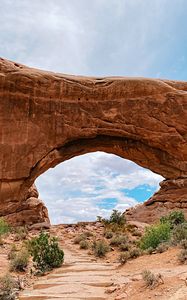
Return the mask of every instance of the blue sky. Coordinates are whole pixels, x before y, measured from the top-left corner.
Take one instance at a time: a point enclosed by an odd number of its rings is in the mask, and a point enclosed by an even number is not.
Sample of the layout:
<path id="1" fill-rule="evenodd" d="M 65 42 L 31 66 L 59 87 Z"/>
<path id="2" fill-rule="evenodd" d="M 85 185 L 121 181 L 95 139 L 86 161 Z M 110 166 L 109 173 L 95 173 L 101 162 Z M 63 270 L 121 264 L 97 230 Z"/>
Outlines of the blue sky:
<path id="1" fill-rule="evenodd" d="M 0 0 L 1 17 L 0 22 L 0 56 L 35 67 L 65 73 L 98 76 L 114 75 L 129 76 L 137 76 L 186 80 L 187 76 L 187 0 L 64 0 Z M 146 199 L 158 188 L 158 182 L 162 180 L 161 177 L 130 162 L 115 156 L 99 152 L 78 157 L 59 165 L 54 169 L 50 170 L 38 178 L 37 183 L 41 198 L 47 205 L 53 223 L 66 222 L 75 222 L 79 220 L 93 220 L 99 213 L 107 217 L 113 207 L 122 210 L 128 207 Z"/>

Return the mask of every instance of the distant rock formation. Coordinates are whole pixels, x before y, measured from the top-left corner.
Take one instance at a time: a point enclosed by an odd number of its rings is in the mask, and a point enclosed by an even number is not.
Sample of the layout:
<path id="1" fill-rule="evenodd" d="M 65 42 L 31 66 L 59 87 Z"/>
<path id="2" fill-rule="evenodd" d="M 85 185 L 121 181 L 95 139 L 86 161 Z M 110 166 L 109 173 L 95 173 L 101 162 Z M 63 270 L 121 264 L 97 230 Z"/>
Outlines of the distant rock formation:
<path id="1" fill-rule="evenodd" d="M 95 151 L 103 151 L 115 154 L 132 161 L 161 175 L 166 179 L 161 185 L 160 191 L 144 204 L 128 211 L 126 215 L 131 219 L 142 220 L 153 220 L 164 212 L 174 208 L 186 208 L 187 202 L 187 82 L 154 79 L 118 77 L 96 78 L 66 75 L 33 69 L 4 59 L 0 59 L 0 215 L 5 216 L 12 224 L 31 224 L 49 222 L 47 210 L 41 200 L 38 199 L 38 194 L 33 185 L 37 177 L 48 169 L 66 160 L 78 155 Z"/>

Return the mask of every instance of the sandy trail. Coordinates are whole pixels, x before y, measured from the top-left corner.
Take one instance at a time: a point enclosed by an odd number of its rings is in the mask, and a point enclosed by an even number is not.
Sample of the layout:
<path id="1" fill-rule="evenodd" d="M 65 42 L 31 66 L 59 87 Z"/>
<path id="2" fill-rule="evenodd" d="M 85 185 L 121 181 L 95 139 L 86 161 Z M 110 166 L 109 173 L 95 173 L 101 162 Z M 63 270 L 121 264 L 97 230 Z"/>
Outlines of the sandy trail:
<path id="1" fill-rule="evenodd" d="M 85 252 L 74 249 L 72 245 L 62 245 L 65 253 L 65 261 L 62 267 L 57 269 L 48 275 L 44 277 L 39 278 L 31 289 L 26 290 L 22 292 L 19 298 L 21 300 L 25 300 L 60 299 L 64 299 L 73 300 L 77 299 L 100 300 L 109 299 L 109 294 L 108 296 L 105 292 L 109 287 L 113 286 L 112 276 L 114 273 L 118 265 L 117 263 L 109 263 L 98 261 L 92 256 L 88 255 L 86 250 Z"/>

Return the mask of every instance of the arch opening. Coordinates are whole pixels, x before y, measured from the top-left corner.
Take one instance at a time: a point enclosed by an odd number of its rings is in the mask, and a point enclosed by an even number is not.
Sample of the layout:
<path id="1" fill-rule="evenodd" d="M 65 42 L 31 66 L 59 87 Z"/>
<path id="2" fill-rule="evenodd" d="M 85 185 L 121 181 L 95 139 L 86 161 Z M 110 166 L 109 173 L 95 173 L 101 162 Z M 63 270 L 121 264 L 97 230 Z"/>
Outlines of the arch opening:
<path id="1" fill-rule="evenodd" d="M 147 200 L 158 190 L 160 181 L 163 180 L 163 177 L 147 169 L 141 167 L 129 160 L 121 158 L 119 155 L 109 154 L 105 152 L 97 151 L 78 156 L 59 164 L 53 169 L 48 170 L 38 177 L 35 182 L 41 198 L 45 203 L 48 209 L 50 219 L 52 224 L 67 223 L 75 223 L 81 221 L 95 221 L 98 215 L 104 217 L 108 217 L 111 213 L 112 209 L 117 209 L 123 212 L 130 207 Z"/>

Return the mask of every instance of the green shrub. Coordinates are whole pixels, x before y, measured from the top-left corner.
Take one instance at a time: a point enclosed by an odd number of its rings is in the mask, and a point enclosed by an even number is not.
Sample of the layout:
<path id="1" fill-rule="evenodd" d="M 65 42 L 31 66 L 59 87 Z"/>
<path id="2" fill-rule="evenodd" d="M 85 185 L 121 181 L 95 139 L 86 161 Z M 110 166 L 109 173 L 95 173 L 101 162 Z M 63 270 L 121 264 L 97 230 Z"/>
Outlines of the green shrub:
<path id="1" fill-rule="evenodd" d="M 9 232 L 10 232 L 11 229 L 9 225 L 4 219 L 4 218 L 1 217 L 0 220 L 0 236 L 1 236 Z"/>
<path id="2" fill-rule="evenodd" d="M 123 225 L 127 222 L 126 221 L 125 217 L 123 213 L 119 211 L 114 209 L 109 219 L 109 223 L 115 223 L 119 225 Z"/>
<path id="3" fill-rule="evenodd" d="M 29 258 L 29 253 L 27 249 L 22 249 L 22 250 L 14 254 L 10 262 L 10 270 L 12 271 L 16 271 L 21 272 L 25 271 L 26 267 L 28 266 Z"/>
<path id="4" fill-rule="evenodd" d="M 169 214 L 169 215 L 161 217 L 160 219 L 160 223 L 165 224 L 165 223 L 169 223 L 172 229 L 173 227 L 174 229 L 174 226 L 184 223 L 185 221 L 184 213 L 181 211 L 174 211 Z"/>
<path id="5" fill-rule="evenodd" d="M 127 243 L 128 239 L 127 236 L 123 235 L 117 235 L 113 236 L 113 237 L 110 242 L 110 245 L 114 246 L 118 246 L 122 244 Z"/>
<path id="6" fill-rule="evenodd" d="M 92 248 L 95 255 L 95 256 L 100 257 L 104 257 L 109 250 L 109 247 L 107 243 L 103 240 L 97 240 L 99 241 L 95 241 L 93 244 Z"/>
<path id="7" fill-rule="evenodd" d="M 128 261 L 129 257 L 129 253 L 127 252 L 123 253 L 121 253 L 119 257 L 119 261 L 121 264 L 122 265 L 126 263 Z"/>
<path id="8" fill-rule="evenodd" d="M 6 274 L 6 275 L 0 278 L 0 299 L 3 300 L 13 300 L 17 299 L 16 297 L 17 291 L 19 287 L 18 288 L 18 283 L 16 281 L 10 274 Z"/>
<path id="9" fill-rule="evenodd" d="M 114 224 L 118 225 L 118 227 L 123 225 L 127 222 L 126 221 L 125 217 L 123 213 L 119 211 L 114 209 L 110 217 L 108 218 L 110 219 L 106 219 L 99 216 L 98 215 L 97 220 L 104 223 L 105 225 L 106 226 L 110 224 Z"/>
<path id="10" fill-rule="evenodd" d="M 56 237 L 50 237 L 50 235 L 42 232 L 38 237 L 36 237 L 29 241 L 29 250 L 33 258 L 33 262 L 34 262 L 36 268 L 42 273 L 48 270 L 61 266 L 64 260 L 64 254 L 63 250 L 59 248 L 59 245 Z"/>
<path id="11" fill-rule="evenodd" d="M 79 244 L 80 245 L 80 249 L 88 249 L 89 248 L 89 244 L 87 240 L 81 240 Z"/>
<path id="12" fill-rule="evenodd" d="M 156 249 L 159 244 L 166 241 L 170 240 L 171 235 L 171 231 L 170 226 L 168 223 L 161 223 L 163 224 L 153 225 L 147 228 L 144 234 L 140 240 L 140 241 L 139 245 L 142 250 L 147 250 L 145 249 L 151 248 Z"/>
<path id="13" fill-rule="evenodd" d="M 179 262 L 184 264 L 185 263 L 186 265 L 187 261 L 187 249 L 182 249 L 179 254 L 178 257 Z"/>

